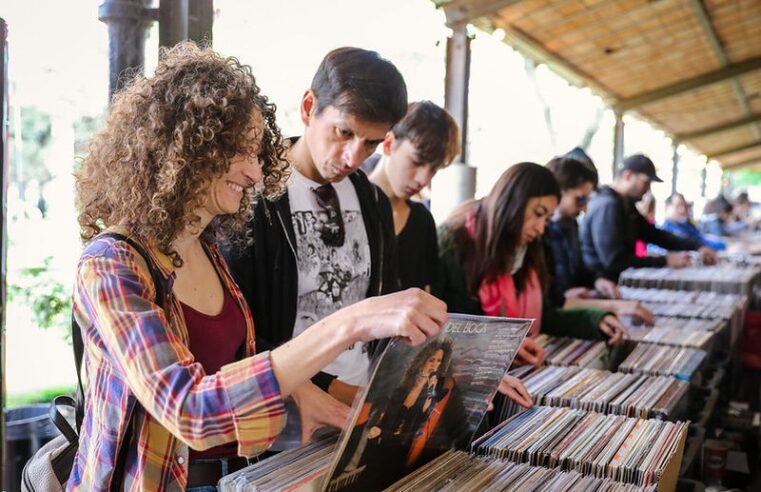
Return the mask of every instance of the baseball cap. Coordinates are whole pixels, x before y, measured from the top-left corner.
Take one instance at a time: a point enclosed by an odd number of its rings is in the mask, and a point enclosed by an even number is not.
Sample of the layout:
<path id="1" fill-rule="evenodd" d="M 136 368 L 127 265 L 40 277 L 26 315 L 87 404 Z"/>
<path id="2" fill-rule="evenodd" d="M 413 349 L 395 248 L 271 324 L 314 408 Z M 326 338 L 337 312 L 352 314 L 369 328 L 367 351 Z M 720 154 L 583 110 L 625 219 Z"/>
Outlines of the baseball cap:
<path id="1" fill-rule="evenodd" d="M 655 166 L 651 159 L 642 154 L 636 154 L 629 156 L 624 159 L 622 169 L 631 171 L 635 173 L 639 173 L 647 175 L 651 181 L 658 182 L 663 182 L 663 180 L 657 176 Z"/>

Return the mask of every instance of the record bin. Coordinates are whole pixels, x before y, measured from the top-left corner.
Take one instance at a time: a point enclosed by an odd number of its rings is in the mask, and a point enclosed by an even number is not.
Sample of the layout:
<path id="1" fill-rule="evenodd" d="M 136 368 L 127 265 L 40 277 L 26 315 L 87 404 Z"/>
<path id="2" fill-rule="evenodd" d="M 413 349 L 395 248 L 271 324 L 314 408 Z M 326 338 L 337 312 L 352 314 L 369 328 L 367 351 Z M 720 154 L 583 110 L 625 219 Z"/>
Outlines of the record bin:
<path id="1" fill-rule="evenodd" d="M 615 371 L 622 372 L 651 375 L 669 375 L 688 382 L 692 385 L 697 385 L 701 380 L 701 372 L 706 368 L 710 354 L 706 353 L 689 375 L 678 373 L 662 373 L 659 371 L 645 370 L 638 366 L 634 366 L 629 370 L 621 368 L 621 365 L 636 348 L 641 345 L 676 349 L 680 349 L 683 347 L 677 347 L 640 342 L 627 342 L 625 351 L 629 350 L 626 356 L 623 360 L 615 365 Z M 692 349 L 693 350 L 701 350 L 699 349 Z M 690 349 L 690 347 L 685 348 Z"/>

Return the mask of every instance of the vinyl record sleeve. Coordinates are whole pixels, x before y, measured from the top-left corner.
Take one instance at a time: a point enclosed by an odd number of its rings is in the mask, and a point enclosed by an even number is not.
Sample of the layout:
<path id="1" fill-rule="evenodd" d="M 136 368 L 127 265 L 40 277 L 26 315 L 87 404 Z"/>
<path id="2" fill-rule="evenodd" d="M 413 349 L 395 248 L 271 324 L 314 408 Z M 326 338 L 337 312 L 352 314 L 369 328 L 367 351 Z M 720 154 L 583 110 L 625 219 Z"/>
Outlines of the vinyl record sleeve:
<path id="1" fill-rule="evenodd" d="M 396 481 L 430 460 L 453 448 L 463 449 L 469 444 L 531 324 L 531 320 L 451 314 L 440 334 L 415 347 L 411 347 L 397 340 L 392 341 L 375 365 L 367 388 L 357 396 L 353 419 L 347 431 L 342 434 L 325 487 L 331 491 L 380 489 Z"/>

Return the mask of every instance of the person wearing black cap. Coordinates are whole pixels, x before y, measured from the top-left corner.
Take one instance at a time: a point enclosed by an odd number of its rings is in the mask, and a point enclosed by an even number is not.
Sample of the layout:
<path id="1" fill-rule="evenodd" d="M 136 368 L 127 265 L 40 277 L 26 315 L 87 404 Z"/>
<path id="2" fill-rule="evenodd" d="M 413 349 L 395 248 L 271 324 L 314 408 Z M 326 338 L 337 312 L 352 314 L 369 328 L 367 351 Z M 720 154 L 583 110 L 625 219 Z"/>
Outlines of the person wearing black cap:
<path id="1" fill-rule="evenodd" d="M 602 187 L 590 203 L 588 211 L 583 220 L 581 230 L 582 254 L 585 264 L 599 276 L 616 281 L 623 270 L 630 267 L 667 267 L 680 268 L 689 265 L 689 255 L 683 251 L 698 250 L 704 263 L 709 264 L 717 262 L 715 252 L 698 241 L 690 238 L 683 238 L 657 228 L 648 222 L 638 211 L 634 204 L 638 201 L 649 191 L 651 182 L 663 182 L 657 175 L 653 162 L 646 155 L 636 154 L 626 158 L 611 186 Z M 635 254 L 635 243 L 637 239 L 655 244 L 670 251 L 663 257 L 648 257 L 638 258 Z"/>

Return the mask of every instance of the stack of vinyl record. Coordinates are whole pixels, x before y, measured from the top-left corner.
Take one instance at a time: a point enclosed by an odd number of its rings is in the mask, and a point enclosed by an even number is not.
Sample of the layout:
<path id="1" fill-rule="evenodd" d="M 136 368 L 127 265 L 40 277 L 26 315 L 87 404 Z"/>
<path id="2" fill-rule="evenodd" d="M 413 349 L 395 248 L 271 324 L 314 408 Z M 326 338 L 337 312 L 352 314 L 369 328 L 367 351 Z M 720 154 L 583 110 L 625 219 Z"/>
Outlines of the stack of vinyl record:
<path id="1" fill-rule="evenodd" d="M 622 296 L 626 299 L 637 300 L 643 302 L 646 308 L 655 314 L 661 316 L 685 318 L 698 318 L 724 321 L 720 328 L 729 327 L 729 337 L 723 339 L 722 343 L 727 343 L 732 347 L 737 341 L 742 331 L 745 313 L 749 305 L 748 295 L 734 294 L 726 294 L 696 290 L 674 290 L 647 288 L 621 287 Z M 752 292 L 752 285 L 747 285 L 748 290 Z"/>
<path id="2" fill-rule="evenodd" d="M 218 491 L 223 492 L 239 492 L 246 491 L 250 492 L 275 490 L 282 491 L 295 490 L 307 484 L 318 484 L 323 481 L 328 471 L 335 450 L 338 437 L 338 433 L 332 433 L 321 437 L 310 443 L 284 451 L 253 465 L 223 477 L 218 484 Z"/>
<path id="3" fill-rule="evenodd" d="M 510 371 L 510 374 L 521 379 L 537 405 L 554 406 L 566 406 L 577 409 L 644 418 L 668 418 L 672 415 L 689 388 L 689 384 L 671 377 L 662 377 L 610 372 L 604 370 L 574 367 L 548 366 L 536 369 L 524 366 Z M 518 406 L 511 402 L 514 407 L 508 415 L 516 414 Z"/>
<path id="4" fill-rule="evenodd" d="M 727 305 L 706 305 L 687 303 L 682 302 L 676 303 L 648 302 L 642 302 L 643 306 L 657 316 L 692 318 L 713 319 L 729 320 L 734 316 L 737 311 L 737 306 Z"/>
<path id="5" fill-rule="evenodd" d="M 619 371 L 623 372 L 656 375 L 673 376 L 682 380 L 689 381 L 693 373 L 700 365 L 706 356 L 706 352 L 699 349 L 680 347 L 673 347 L 643 343 L 638 343 L 632 353 L 619 365 Z"/>
<path id="6" fill-rule="evenodd" d="M 698 266 L 679 269 L 665 268 L 630 268 L 621 273 L 619 284 L 623 286 L 643 288 L 660 288 L 674 290 L 705 291 L 728 294 L 750 295 L 752 286 L 761 277 L 761 268 L 757 265 L 741 266 L 729 263 L 724 263 L 714 266 Z"/>
<path id="7" fill-rule="evenodd" d="M 386 489 L 387 492 L 459 492 L 464 490 L 493 492 L 502 491 L 528 491 L 532 490 L 574 492 L 590 491 L 601 492 L 655 492 L 656 484 L 645 487 L 617 482 L 609 479 L 584 476 L 578 472 L 532 466 L 524 464 L 508 463 L 493 457 L 476 456 L 460 451 L 449 451 Z"/>
<path id="8" fill-rule="evenodd" d="M 556 467 L 598 477 L 604 477 L 623 482 L 646 486 L 657 483 L 684 445 L 688 423 L 648 420 L 563 408 L 538 406 L 530 409 L 507 420 L 477 440 L 474 445 L 479 454 L 537 466 Z"/>
<path id="9" fill-rule="evenodd" d="M 721 320 L 713 320 L 693 318 L 683 318 L 659 316 L 655 316 L 655 322 L 653 326 L 656 328 L 661 328 L 673 330 L 698 331 L 702 331 L 719 332 L 726 324 Z M 628 327 L 636 326 L 631 322 L 631 318 L 622 318 Z"/>
<path id="10" fill-rule="evenodd" d="M 651 326 L 642 325 L 628 327 L 629 335 L 629 339 L 634 341 L 654 344 L 698 348 L 705 349 L 715 336 L 713 331 L 687 329 L 677 329 L 661 326 Z"/>
<path id="11" fill-rule="evenodd" d="M 620 287 L 621 296 L 625 299 L 645 302 L 668 303 L 685 303 L 702 305 L 723 306 L 728 306 L 735 307 L 743 304 L 748 301 L 746 296 L 735 294 L 721 294 L 713 292 L 659 289 L 651 288 Z"/>
<path id="12" fill-rule="evenodd" d="M 575 338 L 555 337 L 542 334 L 535 338 L 535 341 L 542 346 L 545 352 L 545 364 L 549 365 L 566 366 L 594 367 L 601 368 L 606 366 L 608 351 L 606 344 L 602 341 L 574 339 Z"/>

